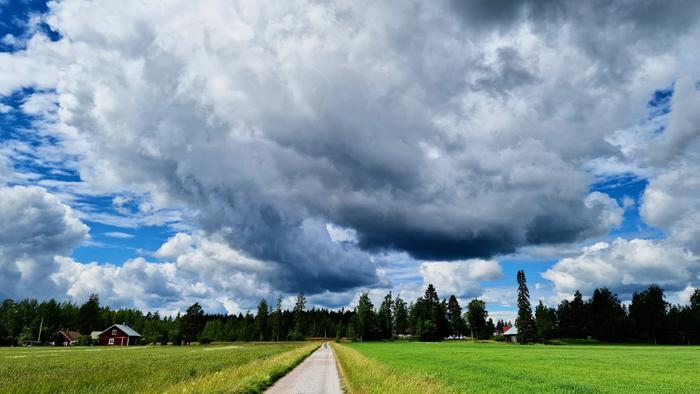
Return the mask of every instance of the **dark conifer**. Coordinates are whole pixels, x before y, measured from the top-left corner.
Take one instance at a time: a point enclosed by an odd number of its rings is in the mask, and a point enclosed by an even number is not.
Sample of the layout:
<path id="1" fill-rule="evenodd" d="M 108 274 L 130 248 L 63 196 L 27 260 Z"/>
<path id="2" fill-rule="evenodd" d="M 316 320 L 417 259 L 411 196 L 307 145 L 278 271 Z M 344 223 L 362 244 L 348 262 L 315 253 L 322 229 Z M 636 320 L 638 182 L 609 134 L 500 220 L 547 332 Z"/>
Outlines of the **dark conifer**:
<path id="1" fill-rule="evenodd" d="M 518 343 L 525 344 L 534 342 L 536 338 L 536 330 L 532 312 L 531 304 L 529 298 L 529 291 L 527 287 L 524 271 L 520 270 L 517 274 L 518 290 L 518 315 L 515 323 L 518 331 L 517 337 Z"/>

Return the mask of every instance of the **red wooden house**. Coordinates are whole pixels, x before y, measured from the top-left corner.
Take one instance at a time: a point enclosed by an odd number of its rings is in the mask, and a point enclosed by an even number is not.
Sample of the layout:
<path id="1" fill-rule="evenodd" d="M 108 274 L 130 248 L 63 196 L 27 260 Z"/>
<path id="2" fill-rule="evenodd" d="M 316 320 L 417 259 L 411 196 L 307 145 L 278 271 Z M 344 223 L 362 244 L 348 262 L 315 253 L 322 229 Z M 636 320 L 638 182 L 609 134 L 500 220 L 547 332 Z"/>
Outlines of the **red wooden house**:
<path id="1" fill-rule="evenodd" d="M 52 336 L 49 342 L 51 345 L 58 346 L 68 346 L 73 344 L 82 335 L 76 331 L 63 330 L 59 331 Z"/>
<path id="2" fill-rule="evenodd" d="M 137 344 L 139 339 L 141 336 L 131 328 L 125 325 L 115 324 L 99 334 L 98 339 L 98 345 L 117 346 L 132 346 Z"/>

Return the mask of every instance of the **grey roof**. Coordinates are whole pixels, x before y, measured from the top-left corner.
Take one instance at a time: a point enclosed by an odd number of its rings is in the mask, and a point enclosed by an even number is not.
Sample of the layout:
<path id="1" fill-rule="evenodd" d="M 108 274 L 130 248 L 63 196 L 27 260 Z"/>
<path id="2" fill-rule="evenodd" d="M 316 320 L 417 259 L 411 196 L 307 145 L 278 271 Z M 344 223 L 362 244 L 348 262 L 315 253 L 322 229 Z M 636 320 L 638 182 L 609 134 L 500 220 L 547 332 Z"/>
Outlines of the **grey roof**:
<path id="1" fill-rule="evenodd" d="M 119 329 L 129 336 L 141 337 L 141 335 L 139 334 L 131 328 L 125 325 L 119 324 L 115 324 L 100 333 L 101 334 L 108 331 L 114 327 L 118 328 Z"/>
<path id="2" fill-rule="evenodd" d="M 517 335 L 518 331 L 516 326 L 512 326 L 510 329 L 503 333 L 505 334 L 502 335 Z"/>

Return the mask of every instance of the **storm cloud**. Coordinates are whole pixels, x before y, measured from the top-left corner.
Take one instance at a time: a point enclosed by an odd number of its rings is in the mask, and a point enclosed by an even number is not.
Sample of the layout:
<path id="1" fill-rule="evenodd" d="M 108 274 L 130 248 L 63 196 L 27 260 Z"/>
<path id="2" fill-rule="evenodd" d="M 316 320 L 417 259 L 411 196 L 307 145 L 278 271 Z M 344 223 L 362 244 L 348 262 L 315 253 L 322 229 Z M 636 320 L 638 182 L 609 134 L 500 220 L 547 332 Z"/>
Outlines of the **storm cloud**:
<path id="1" fill-rule="evenodd" d="M 567 155 L 535 134 L 511 125 L 488 125 L 465 113 L 467 96 L 489 96 L 491 91 L 469 90 L 470 68 L 481 61 L 469 41 L 454 33 L 460 22 L 445 13 L 428 14 L 427 25 L 417 10 L 400 8 L 390 15 L 384 6 L 369 5 L 366 10 L 347 4 L 310 5 L 238 6 L 219 3 L 219 7 L 187 5 L 156 10 L 147 5 L 110 10 L 68 2 L 56 4 L 48 20 L 80 63 L 65 63 L 58 97 L 62 120 L 91 144 L 81 175 L 92 182 L 116 178 L 118 185 L 142 184 L 196 209 L 201 227 L 210 232 L 231 228 L 229 243 L 252 257 L 281 264 L 279 284 L 290 288 L 319 283 L 321 287 L 341 289 L 377 282 L 367 252 L 405 251 L 417 258 L 449 260 L 509 253 L 523 245 L 574 241 L 607 231 L 601 223 L 605 205 L 585 205 L 590 180 Z M 357 246 L 334 243 L 323 230 L 325 221 L 357 231 Z M 386 24 L 389 18 L 416 28 L 426 35 L 420 39 Z M 516 49 L 496 51 L 498 62 L 523 61 Z M 443 89 L 445 74 L 436 74 L 446 67 L 455 71 L 453 89 Z M 192 27 L 184 16 L 200 15 L 207 22 Z M 514 66 L 499 68 L 494 72 L 510 75 Z M 435 46 L 438 40 L 449 37 L 450 46 Z M 78 12 L 88 13 L 87 18 L 71 18 Z M 488 102 L 470 104 L 486 109 Z M 120 29 L 106 28 L 117 21 Z M 520 89 L 519 83 L 505 89 Z"/>
<path id="2" fill-rule="evenodd" d="M 55 90 L 57 136 L 76 158 L 74 166 L 84 184 L 103 193 L 147 196 L 149 209 L 183 208 L 202 238 L 209 236 L 262 266 L 249 275 L 284 292 L 344 292 L 360 287 L 390 286 L 378 268 L 377 255 L 406 252 L 412 259 L 447 262 L 511 254 L 526 246 L 580 243 L 605 235 L 621 224 L 623 210 L 612 197 L 591 189 L 597 178 L 589 166 L 597 160 L 646 161 L 629 155 L 608 137 L 646 117 L 649 93 L 689 72 L 698 30 L 698 2 L 548 2 L 482 1 L 456 2 L 387 1 L 319 2 L 298 0 L 285 2 L 175 1 L 166 3 L 65 1 L 52 3 L 44 20 L 61 38 L 53 42 L 38 32 L 22 49 L 0 62 L 0 71 L 36 70 L 0 80 L 0 93 L 26 86 Z M 435 265 L 425 271 L 457 272 L 471 282 L 463 294 L 475 295 L 479 279 L 468 279 L 472 265 L 457 262 L 458 271 Z M 352 237 L 338 242 L 328 231 L 329 225 L 352 232 Z M 653 189 L 666 179 L 660 174 L 643 200 L 650 207 Z M 133 260 L 128 267 L 147 267 L 147 262 Z"/>

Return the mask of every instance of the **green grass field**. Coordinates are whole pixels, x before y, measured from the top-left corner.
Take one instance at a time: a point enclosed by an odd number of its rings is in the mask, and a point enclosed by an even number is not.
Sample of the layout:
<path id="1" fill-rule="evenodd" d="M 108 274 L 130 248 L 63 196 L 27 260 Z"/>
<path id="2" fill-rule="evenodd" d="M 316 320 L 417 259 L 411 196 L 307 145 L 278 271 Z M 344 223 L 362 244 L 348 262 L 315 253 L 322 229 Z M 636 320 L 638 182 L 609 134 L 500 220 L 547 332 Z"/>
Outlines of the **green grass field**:
<path id="1" fill-rule="evenodd" d="M 308 343 L 262 343 L 242 344 L 238 343 L 207 346 L 175 346 L 98 347 L 49 348 L 45 347 L 21 348 L 0 348 L 0 393 L 74 393 L 199 392 L 258 392 L 297 364 L 320 344 Z"/>
<path id="2" fill-rule="evenodd" d="M 526 346 L 494 343 L 445 342 L 441 343 L 396 342 L 358 343 L 335 345 L 336 351 L 348 391 L 352 393 L 386 393 L 390 392 L 451 393 L 481 392 L 490 393 L 700 393 L 700 347 L 585 345 L 569 345 L 555 346 L 533 345 Z M 372 369 L 380 371 L 375 373 L 362 372 Z"/>

